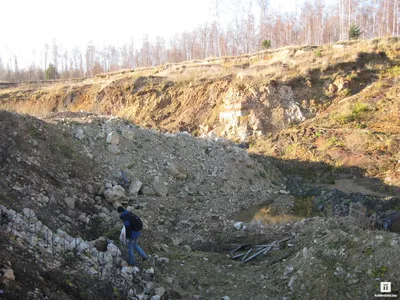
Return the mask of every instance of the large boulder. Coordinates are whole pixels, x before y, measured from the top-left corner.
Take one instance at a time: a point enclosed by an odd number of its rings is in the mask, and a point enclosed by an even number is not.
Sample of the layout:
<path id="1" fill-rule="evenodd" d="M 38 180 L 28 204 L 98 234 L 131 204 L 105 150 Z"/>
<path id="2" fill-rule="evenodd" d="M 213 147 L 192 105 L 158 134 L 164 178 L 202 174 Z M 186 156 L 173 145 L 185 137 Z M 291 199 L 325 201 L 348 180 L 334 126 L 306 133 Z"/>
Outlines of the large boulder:
<path id="1" fill-rule="evenodd" d="M 162 197 L 166 197 L 168 194 L 168 187 L 167 183 L 163 181 L 160 177 L 156 176 L 153 181 L 152 184 L 152 186 L 155 192 L 156 196 Z"/>
<path id="2" fill-rule="evenodd" d="M 97 250 L 101 252 L 105 252 L 107 251 L 107 247 L 108 243 L 106 238 L 105 237 L 102 237 L 98 238 L 98 239 L 94 241 L 94 246 Z"/>
<path id="3" fill-rule="evenodd" d="M 116 185 L 104 191 L 104 195 L 107 201 L 111 203 L 120 202 L 120 203 L 129 201 L 125 194 L 125 191 L 123 187 L 119 185 Z"/>
<path id="4" fill-rule="evenodd" d="M 142 182 L 139 180 L 135 180 L 137 181 L 132 181 L 129 187 L 129 195 L 137 195 L 137 194 L 141 188 L 142 186 Z"/>

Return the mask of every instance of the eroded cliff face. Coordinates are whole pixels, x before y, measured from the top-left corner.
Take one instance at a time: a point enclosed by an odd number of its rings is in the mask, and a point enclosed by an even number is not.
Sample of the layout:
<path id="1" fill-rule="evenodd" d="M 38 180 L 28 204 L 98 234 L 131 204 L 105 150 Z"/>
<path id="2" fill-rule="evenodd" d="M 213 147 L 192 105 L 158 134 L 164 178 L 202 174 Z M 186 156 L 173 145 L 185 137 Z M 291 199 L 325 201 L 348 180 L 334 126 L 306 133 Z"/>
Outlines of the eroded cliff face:
<path id="1" fill-rule="evenodd" d="M 8 102 L 12 109 L 21 112 L 23 108 L 33 115 L 45 115 L 50 112 L 71 111 L 83 111 L 109 115 L 116 115 L 132 121 L 136 124 L 172 132 L 183 131 L 204 135 L 212 133 L 238 141 L 246 141 L 253 137 L 261 136 L 270 133 L 276 133 L 294 123 L 304 121 L 306 116 L 313 115 L 307 107 L 303 107 L 291 86 L 275 82 L 271 82 L 258 85 L 238 82 L 232 76 L 211 81 L 197 81 L 183 85 L 177 82 L 169 81 L 168 77 L 156 76 L 126 76 L 121 78 L 100 79 L 87 84 L 56 86 L 51 86 L 42 90 L 29 90 L 13 92 L 7 96 L 18 100 L 14 102 Z"/>
<path id="2" fill-rule="evenodd" d="M 300 104 L 295 98 L 292 88 L 286 85 L 269 84 L 260 87 L 256 87 L 249 85 L 241 85 L 230 87 L 223 101 L 223 109 L 219 115 L 219 123 L 217 126 L 217 131 L 219 135 L 232 139 L 237 139 L 241 141 L 245 141 L 252 137 L 257 137 L 271 133 L 275 133 L 285 128 L 290 124 L 300 122 L 305 120 Z"/>

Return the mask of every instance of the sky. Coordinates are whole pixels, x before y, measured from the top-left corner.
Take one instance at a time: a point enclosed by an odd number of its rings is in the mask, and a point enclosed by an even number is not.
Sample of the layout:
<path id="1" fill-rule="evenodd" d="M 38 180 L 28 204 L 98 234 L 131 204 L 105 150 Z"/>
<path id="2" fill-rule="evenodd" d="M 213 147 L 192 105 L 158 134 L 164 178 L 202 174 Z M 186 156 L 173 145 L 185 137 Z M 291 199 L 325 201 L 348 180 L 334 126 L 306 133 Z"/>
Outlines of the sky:
<path id="1" fill-rule="evenodd" d="M 5 60 L 11 53 L 19 57 L 19 64 L 23 66 L 31 63 L 33 57 L 38 57 L 42 55 L 45 42 L 51 45 L 53 38 L 64 47 L 72 48 L 75 44 L 82 48 L 90 41 L 99 46 L 106 44 L 113 44 L 117 46 L 128 42 L 132 36 L 137 44 L 141 44 L 142 36 L 147 33 L 151 37 L 161 36 L 167 39 L 175 33 L 193 29 L 211 19 L 211 9 L 215 0 L 96 0 L 71 0 L 65 1 L 43 0 L 4 0 L 0 5 L 0 56 Z M 301 4 L 302 0 L 270 0 L 271 7 L 278 10 L 292 11 L 297 3 Z"/>

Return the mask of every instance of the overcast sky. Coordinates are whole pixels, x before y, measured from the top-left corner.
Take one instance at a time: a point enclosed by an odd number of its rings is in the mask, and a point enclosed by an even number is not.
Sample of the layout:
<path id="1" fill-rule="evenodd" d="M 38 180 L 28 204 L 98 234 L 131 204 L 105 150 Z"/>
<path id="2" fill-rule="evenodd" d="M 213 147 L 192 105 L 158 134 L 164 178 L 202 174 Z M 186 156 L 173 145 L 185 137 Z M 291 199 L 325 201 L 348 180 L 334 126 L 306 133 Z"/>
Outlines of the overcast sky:
<path id="1" fill-rule="evenodd" d="M 82 47 L 92 40 L 95 45 L 112 44 L 117 46 L 127 42 L 132 36 L 139 45 L 142 37 L 146 32 L 151 37 L 162 36 L 167 38 L 175 33 L 191 29 L 210 20 L 213 0 L 106 0 L 70 0 L 66 1 L 42 0 L 4 0 L 0 5 L 0 56 L 4 60 L 11 53 L 15 54 L 20 60 L 20 65 L 25 65 L 32 60 L 32 50 L 36 50 L 36 56 L 40 56 L 46 42 L 50 44 L 54 37 L 64 47 L 70 48 L 75 45 Z M 301 4 L 302 0 L 270 0 L 272 8 L 287 11 L 293 10 L 297 2 Z M 225 14 L 229 12 L 225 8 Z"/>

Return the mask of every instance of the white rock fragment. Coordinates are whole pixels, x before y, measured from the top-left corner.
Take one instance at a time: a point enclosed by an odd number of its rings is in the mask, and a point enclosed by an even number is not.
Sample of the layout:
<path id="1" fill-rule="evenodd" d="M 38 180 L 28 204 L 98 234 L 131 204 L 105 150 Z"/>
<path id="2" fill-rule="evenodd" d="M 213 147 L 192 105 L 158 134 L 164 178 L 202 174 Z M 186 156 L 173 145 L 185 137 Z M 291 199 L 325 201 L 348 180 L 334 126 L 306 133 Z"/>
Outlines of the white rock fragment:
<path id="1" fill-rule="evenodd" d="M 237 223 L 233 223 L 235 224 L 233 225 L 235 229 L 240 230 L 244 230 L 246 229 L 246 225 L 245 227 L 244 222 L 235 222 Z"/>
<path id="2" fill-rule="evenodd" d="M 132 181 L 129 187 L 129 195 L 137 195 L 137 194 L 141 188 L 142 186 L 142 182 L 138 180 L 134 181 Z"/>
<path id="3" fill-rule="evenodd" d="M 84 134 L 84 130 L 82 128 L 78 128 L 75 133 L 75 135 L 74 135 L 76 139 L 81 140 L 83 140 L 85 136 Z"/>
<path id="4" fill-rule="evenodd" d="M 113 131 L 109 133 L 106 140 L 107 143 L 115 145 L 118 145 L 119 143 L 120 136 L 119 135 L 116 131 Z"/>

